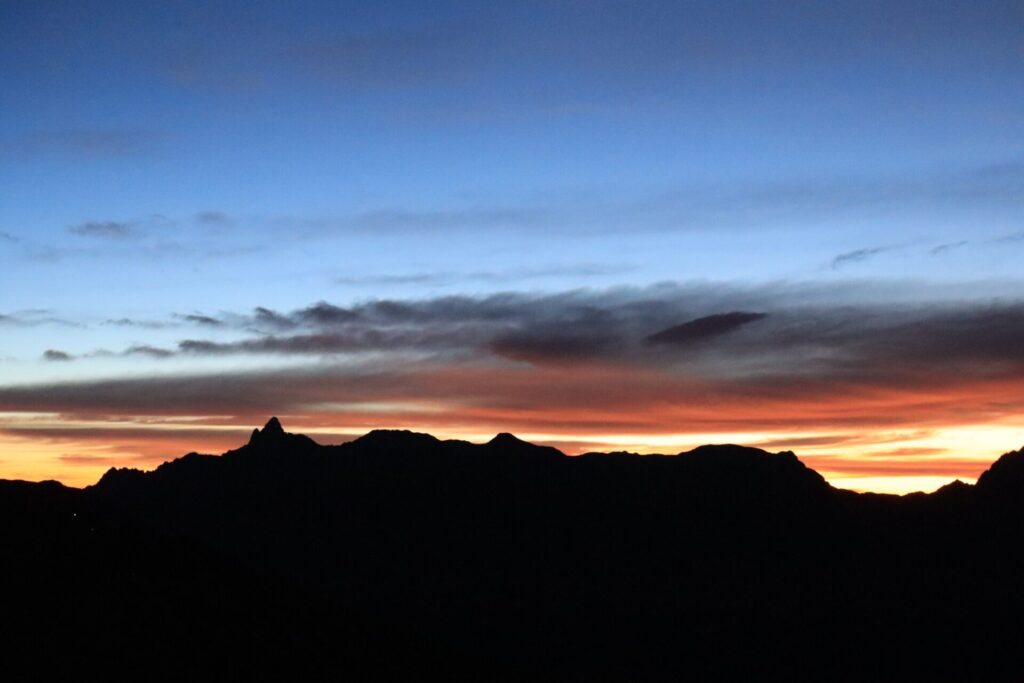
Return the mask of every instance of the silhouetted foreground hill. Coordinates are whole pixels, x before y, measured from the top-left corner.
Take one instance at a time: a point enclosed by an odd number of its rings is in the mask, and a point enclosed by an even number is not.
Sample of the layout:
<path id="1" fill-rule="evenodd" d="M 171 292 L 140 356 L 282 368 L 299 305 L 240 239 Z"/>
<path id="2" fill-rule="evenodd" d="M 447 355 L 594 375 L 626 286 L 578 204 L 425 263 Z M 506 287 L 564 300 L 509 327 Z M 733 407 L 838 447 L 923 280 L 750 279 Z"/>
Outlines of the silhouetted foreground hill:
<path id="1" fill-rule="evenodd" d="M 1024 680 L 1024 548 L 1024 451 L 1006 454 L 973 486 L 955 483 L 929 495 L 861 495 L 834 489 L 793 455 L 732 446 L 708 446 L 675 456 L 596 454 L 573 457 L 502 434 L 483 446 L 400 431 L 376 431 L 345 445 L 324 447 L 303 436 L 288 434 L 274 418 L 244 446 L 218 457 L 192 453 L 149 472 L 112 469 L 94 486 L 79 491 L 53 483 L 0 482 L 3 547 L 2 670 L 27 672 L 9 680 L 103 677 L 124 680 L 652 680 Z"/>

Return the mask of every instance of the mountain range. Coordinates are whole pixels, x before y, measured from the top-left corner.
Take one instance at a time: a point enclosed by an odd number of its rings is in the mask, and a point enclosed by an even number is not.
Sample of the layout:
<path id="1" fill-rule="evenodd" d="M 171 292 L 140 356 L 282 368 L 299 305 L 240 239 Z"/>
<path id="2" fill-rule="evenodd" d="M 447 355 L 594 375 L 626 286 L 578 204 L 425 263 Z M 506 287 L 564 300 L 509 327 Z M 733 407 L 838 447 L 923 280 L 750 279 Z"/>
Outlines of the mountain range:
<path id="1" fill-rule="evenodd" d="M 439 440 L 427 434 L 380 430 L 335 447 L 284 430 L 275 417 L 239 448 L 217 456 L 191 453 L 149 471 L 111 469 L 94 485 L 78 490 L 53 482 L 0 481 L 3 601 L 0 613 L 0 662 L 21 681 L 94 676 L 117 680 L 259 680 L 674 681 L 750 680 L 1024 680 L 1024 573 L 1024 450 L 1004 454 L 972 485 L 956 482 L 927 495 L 860 494 L 835 488 L 793 455 L 731 445 L 706 446 L 668 457 L 618 453 L 572 456 L 501 433 L 486 444 Z"/>

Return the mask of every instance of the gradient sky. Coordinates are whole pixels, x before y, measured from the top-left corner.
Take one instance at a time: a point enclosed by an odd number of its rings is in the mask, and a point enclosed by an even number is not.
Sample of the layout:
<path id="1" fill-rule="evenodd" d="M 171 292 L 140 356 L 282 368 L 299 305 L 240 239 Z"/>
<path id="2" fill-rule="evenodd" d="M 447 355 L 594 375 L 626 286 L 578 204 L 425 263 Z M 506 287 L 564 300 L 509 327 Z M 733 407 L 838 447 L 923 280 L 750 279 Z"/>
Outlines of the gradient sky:
<path id="1" fill-rule="evenodd" d="M 972 481 L 998 454 L 1024 442 L 1024 2 L 243 2 L 41 2 L 0 4 L 0 477 L 91 483 L 109 466 L 150 466 L 190 450 L 221 452 L 275 413 L 291 428 L 334 443 L 375 427 L 406 427 L 469 440 L 509 431 L 574 452 L 611 449 L 671 453 L 700 443 L 734 441 L 793 451 L 839 486 L 885 491 L 929 490 L 955 477 Z"/>

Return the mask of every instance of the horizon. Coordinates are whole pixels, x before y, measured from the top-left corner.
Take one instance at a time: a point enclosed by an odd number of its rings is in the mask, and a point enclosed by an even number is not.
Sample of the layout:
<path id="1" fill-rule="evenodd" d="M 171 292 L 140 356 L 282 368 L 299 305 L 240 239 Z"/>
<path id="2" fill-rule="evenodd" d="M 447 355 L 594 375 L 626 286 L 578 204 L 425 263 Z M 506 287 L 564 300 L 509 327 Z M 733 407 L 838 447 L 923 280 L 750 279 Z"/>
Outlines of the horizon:
<path id="1" fill-rule="evenodd" d="M 503 437 L 509 437 L 513 440 L 531 446 L 544 446 L 554 448 L 562 457 L 571 458 L 591 456 L 623 455 L 642 458 L 646 457 L 665 458 L 685 457 L 702 448 L 752 448 L 770 456 L 788 454 L 795 456 L 797 460 L 814 472 L 822 474 L 801 459 L 799 454 L 788 450 L 773 452 L 753 446 L 728 443 L 707 443 L 679 452 L 639 452 L 619 450 L 606 452 L 594 451 L 583 451 L 576 453 L 568 453 L 554 445 L 541 442 L 535 443 L 508 432 L 499 432 L 488 438 L 484 437 L 474 440 L 439 437 L 433 434 L 398 428 L 376 428 L 343 441 L 324 443 L 322 436 L 330 439 L 332 435 L 291 432 L 282 423 L 277 416 L 271 416 L 262 427 L 254 427 L 248 438 L 240 440 L 236 446 L 220 453 L 211 453 L 195 450 L 172 457 L 149 467 L 138 467 L 110 468 L 104 472 L 103 477 L 112 470 L 123 469 L 146 472 L 153 472 L 161 466 L 181 459 L 188 455 L 199 455 L 218 458 L 252 445 L 257 436 L 269 431 L 289 435 L 304 436 L 321 448 L 333 448 L 362 440 L 376 433 L 395 433 L 429 437 L 441 443 L 459 443 L 480 446 L 491 444 Z M 958 482 L 973 486 L 975 482 L 964 482 L 959 478 L 943 482 L 936 490 L 922 491 L 881 492 L 837 486 L 834 482 L 827 482 L 837 489 L 861 493 L 886 493 L 899 496 L 923 493 L 932 493 L 949 484 Z M 1005 456 L 1024 453 L 1024 447 L 1005 452 L 994 458 L 983 470 L 988 471 L 993 463 Z M 65 486 L 82 489 L 98 484 L 102 476 L 90 483 L 76 485 L 59 482 Z"/>
<path id="2" fill-rule="evenodd" d="M 220 453 L 241 442 L 268 415 L 334 444 L 383 427 L 478 442 L 503 431 L 574 455 L 583 452 L 677 453 L 713 442 L 792 452 L 837 488 L 894 493 L 931 491 L 956 479 L 972 483 L 998 456 L 1024 445 L 1024 7 L 1013 1 L 769 6 L 758 2 L 523 2 L 501 7 L 470 3 L 224 2 L 216 6 L 184 0 L 156 8 L 126 2 L 22 3 L 0 7 L 0 231 L 0 478 L 90 484 L 110 467 L 151 468 L 191 451 Z"/>

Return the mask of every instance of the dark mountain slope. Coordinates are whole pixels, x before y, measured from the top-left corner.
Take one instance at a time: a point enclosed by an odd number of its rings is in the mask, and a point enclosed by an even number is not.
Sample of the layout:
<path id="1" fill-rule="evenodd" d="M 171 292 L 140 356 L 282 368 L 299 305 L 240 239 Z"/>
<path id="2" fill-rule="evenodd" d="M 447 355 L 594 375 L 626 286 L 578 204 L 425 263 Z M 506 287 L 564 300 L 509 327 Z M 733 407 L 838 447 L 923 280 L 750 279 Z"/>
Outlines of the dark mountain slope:
<path id="1" fill-rule="evenodd" d="M 320 446 L 304 436 L 288 434 L 274 418 L 242 447 L 219 457 L 191 454 L 149 472 L 110 470 L 96 485 L 79 491 L 50 483 L 0 482 L 0 509 L 7 532 L 4 586 L 12 586 L 1 638 L 9 662 L 33 663 L 37 674 L 90 670 L 118 678 L 139 676 L 278 680 L 285 675 L 301 678 L 503 680 L 724 680 L 779 678 L 814 680 L 1020 680 L 1024 666 L 1016 630 L 1004 627 L 1023 615 L 1021 534 L 1024 454 L 1007 454 L 974 487 L 963 484 L 909 497 L 860 495 L 834 489 L 793 455 L 733 446 L 706 446 L 676 456 L 588 455 L 572 458 L 503 434 L 481 446 L 402 431 L 376 431 L 341 446 Z"/>

